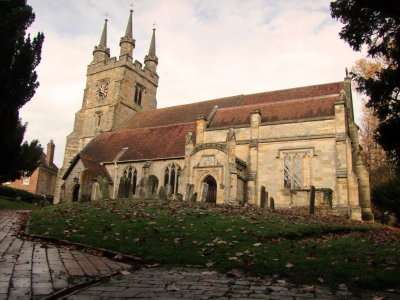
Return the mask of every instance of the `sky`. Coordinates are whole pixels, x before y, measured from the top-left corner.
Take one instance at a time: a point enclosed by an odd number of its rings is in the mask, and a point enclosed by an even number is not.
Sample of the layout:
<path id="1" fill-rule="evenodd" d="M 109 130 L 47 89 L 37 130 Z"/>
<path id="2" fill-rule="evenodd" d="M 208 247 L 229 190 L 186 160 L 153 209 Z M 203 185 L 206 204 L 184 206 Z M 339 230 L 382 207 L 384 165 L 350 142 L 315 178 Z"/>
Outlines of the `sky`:
<path id="1" fill-rule="evenodd" d="M 157 98 L 159 108 L 241 94 L 247 94 L 340 81 L 344 79 L 346 66 L 350 69 L 356 60 L 363 57 L 362 53 L 353 52 L 347 44 L 338 37 L 342 24 L 330 17 L 329 0 L 217 0 L 135 0 L 133 4 L 133 34 L 136 44 L 133 55 L 135 60 L 142 62 L 148 51 L 154 22 L 156 29 L 156 50 L 159 62 L 157 71 L 160 77 Z M 61 168 L 64 155 L 66 136 L 72 132 L 75 113 L 81 108 L 86 78 L 87 65 L 91 62 L 93 47 L 99 43 L 105 16 L 109 19 L 107 44 L 111 51 L 111 57 L 119 55 L 119 40 L 124 34 L 132 2 L 127 0 L 28 0 L 36 15 L 36 19 L 28 31 L 33 35 L 40 31 L 45 35 L 41 62 L 37 69 L 40 85 L 34 97 L 21 110 L 22 122 L 29 122 L 25 136 L 27 140 L 38 139 L 45 149 L 49 140 L 53 139 L 56 146 L 55 163 Z M 355 98 L 356 119 L 360 110 L 359 97 Z"/>

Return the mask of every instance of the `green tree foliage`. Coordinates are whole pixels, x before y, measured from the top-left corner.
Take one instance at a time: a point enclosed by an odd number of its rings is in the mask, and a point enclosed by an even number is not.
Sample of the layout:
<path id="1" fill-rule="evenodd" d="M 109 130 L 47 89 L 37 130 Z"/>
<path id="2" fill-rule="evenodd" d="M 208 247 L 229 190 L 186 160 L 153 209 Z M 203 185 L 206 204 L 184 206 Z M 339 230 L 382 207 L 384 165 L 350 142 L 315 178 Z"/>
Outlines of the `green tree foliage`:
<path id="1" fill-rule="evenodd" d="M 29 143 L 23 140 L 24 135 L 27 125 L 21 123 L 19 116 L 19 109 L 29 101 L 33 96 L 38 85 L 35 69 L 40 62 L 42 45 L 44 38 L 44 34 L 38 33 L 32 40 L 29 34 L 26 38 L 26 30 L 31 25 L 35 18 L 32 8 L 26 4 L 26 0 L 13 0 L 11 1 L 0 1 L 0 89 L 1 93 L 0 102 L 0 183 L 6 181 L 18 179 L 23 175 L 30 175 L 36 168 L 43 151 L 38 141 L 34 140 Z"/>
<path id="2" fill-rule="evenodd" d="M 399 173 L 397 176 L 386 182 L 379 185 L 373 189 L 372 194 L 373 200 L 375 205 L 379 208 L 381 212 L 393 212 L 396 216 L 397 220 L 400 220 L 400 207 L 399 203 L 400 195 L 400 178 Z"/>
<path id="3" fill-rule="evenodd" d="M 361 74 L 356 72 L 351 75 L 357 81 L 359 91 L 365 93 L 369 99 L 367 106 L 373 109 L 374 113 L 378 118 L 379 122 L 375 132 L 375 137 L 379 144 L 385 149 L 398 165 L 400 165 L 400 140 L 398 137 L 398 131 L 400 127 L 400 72 L 399 68 L 400 58 L 400 4 L 398 0 L 387 0 L 383 1 L 369 0 L 337 0 L 331 3 L 331 15 L 342 22 L 344 26 L 339 34 L 341 39 L 345 40 L 354 50 L 361 51 L 365 46 L 369 57 L 380 60 L 384 62 L 383 68 L 377 71 L 375 76 L 366 78 Z"/>

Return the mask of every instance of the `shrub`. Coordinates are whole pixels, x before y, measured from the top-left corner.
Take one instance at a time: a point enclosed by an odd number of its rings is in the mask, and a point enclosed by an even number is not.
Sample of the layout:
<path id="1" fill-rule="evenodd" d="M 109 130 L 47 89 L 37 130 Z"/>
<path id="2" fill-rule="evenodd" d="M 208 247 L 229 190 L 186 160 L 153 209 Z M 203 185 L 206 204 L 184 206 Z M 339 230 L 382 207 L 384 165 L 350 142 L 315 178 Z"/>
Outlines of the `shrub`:
<path id="1" fill-rule="evenodd" d="M 0 186 L 0 198 L 2 197 L 9 198 L 13 200 L 15 200 L 18 196 L 20 200 L 31 203 L 36 202 L 36 200 L 42 199 L 42 197 L 38 195 L 22 190 L 9 187 L 5 186 Z"/>

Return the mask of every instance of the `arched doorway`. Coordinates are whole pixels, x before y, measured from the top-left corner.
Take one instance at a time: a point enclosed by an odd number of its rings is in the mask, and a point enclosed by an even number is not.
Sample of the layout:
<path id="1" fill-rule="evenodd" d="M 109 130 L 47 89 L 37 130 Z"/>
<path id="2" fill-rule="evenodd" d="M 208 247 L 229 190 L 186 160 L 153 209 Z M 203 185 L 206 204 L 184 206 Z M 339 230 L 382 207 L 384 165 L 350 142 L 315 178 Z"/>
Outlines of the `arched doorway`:
<path id="1" fill-rule="evenodd" d="M 78 201 L 80 186 L 78 183 L 74 188 L 73 190 L 72 201 L 74 202 Z"/>
<path id="2" fill-rule="evenodd" d="M 210 175 L 204 179 L 204 183 L 208 184 L 208 188 L 206 202 L 211 203 L 216 203 L 217 185 L 216 180 Z"/>

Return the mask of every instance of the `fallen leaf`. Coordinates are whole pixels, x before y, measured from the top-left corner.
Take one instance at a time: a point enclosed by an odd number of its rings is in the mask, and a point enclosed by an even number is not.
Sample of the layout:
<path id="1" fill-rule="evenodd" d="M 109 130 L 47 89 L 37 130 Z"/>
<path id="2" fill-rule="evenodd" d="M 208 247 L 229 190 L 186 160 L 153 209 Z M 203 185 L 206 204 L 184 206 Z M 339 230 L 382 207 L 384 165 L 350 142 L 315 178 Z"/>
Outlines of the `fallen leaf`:
<path id="1" fill-rule="evenodd" d="M 227 272 L 227 275 L 232 277 L 236 277 L 239 278 L 243 276 L 244 272 L 244 271 L 240 269 L 235 268 Z"/>
<path id="2" fill-rule="evenodd" d="M 118 272 L 122 275 L 129 275 L 132 273 L 126 270 L 121 270 Z"/>
<path id="3" fill-rule="evenodd" d="M 207 266 L 208 268 L 213 266 L 215 263 L 213 262 L 207 262 L 206 264 L 206 268 Z"/>
<path id="4" fill-rule="evenodd" d="M 294 264 L 288 263 L 286 264 L 286 268 L 290 268 L 294 267 Z"/>
<path id="5" fill-rule="evenodd" d="M 262 245 L 262 243 L 257 243 L 253 244 L 253 246 L 258 247 Z"/>
<path id="6" fill-rule="evenodd" d="M 166 290 L 169 291 L 179 291 L 180 289 L 173 283 L 169 284 L 166 285 Z"/>
<path id="7" fill-rule="evenodd" d="M 308 293 L 314 293 L 316 290 L 314 285 L 310 286 L 309 286 L 305 288 L 303 288 L 303 292 Z"/>

